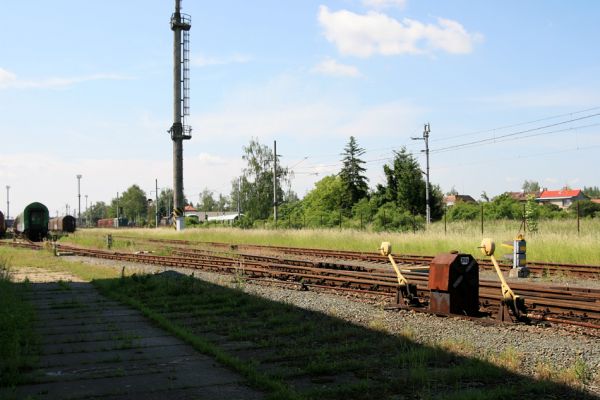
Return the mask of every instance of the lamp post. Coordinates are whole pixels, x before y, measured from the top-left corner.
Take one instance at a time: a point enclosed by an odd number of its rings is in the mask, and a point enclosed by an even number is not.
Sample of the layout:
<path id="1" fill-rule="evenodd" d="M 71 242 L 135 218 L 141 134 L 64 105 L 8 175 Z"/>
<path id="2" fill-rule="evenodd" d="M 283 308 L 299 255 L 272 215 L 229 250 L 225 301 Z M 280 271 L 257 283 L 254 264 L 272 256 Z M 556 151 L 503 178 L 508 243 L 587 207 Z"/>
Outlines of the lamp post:
<path id="1" fill-rule="evenodd" d="M 86 228 L 89 224 L 88 225 L 89 220 L 88 205 L 88 194 L 84 195 L 85 199 L 85 204 L 86 222 Z"/>
<path id="2" fill-rule="evenodd" d="M 80 214 L 81 208 L 81 204 L 80 185 L 80 181 L 83 175 L 79 174 L 77 175 L 76 175 L 78 182 L 78 217 L 77 219 L 79 227 L 81 224 L 81 212 Z"/>
<path id="3" fill-rule="evenodd" d="M 7 212 L 6 219 L 9 219 L 9 203 L 10 205 L 9 198 L 9 194 L 10 186 L 8 185 L 6 185 L 7 195 Z"/>

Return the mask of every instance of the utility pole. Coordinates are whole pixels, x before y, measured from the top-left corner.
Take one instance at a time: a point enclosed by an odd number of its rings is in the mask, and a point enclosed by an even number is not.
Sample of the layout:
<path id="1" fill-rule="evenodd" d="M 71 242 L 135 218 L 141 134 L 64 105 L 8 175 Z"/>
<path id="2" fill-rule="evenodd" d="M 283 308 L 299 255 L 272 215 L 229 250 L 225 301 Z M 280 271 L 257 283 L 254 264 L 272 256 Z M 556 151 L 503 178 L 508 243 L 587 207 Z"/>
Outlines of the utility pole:
<path id="1" fill-rule="evenodd" d="M 170 19 L 171 29 L 174 33 L 173 50 L 173 87 L 174 91 L 173 104 L 173 112 L 174 122 L 169 131 L 173 142 L 173 178 L 174 188 L 173 199 L 175 226 L 177 230 L 185 229 L 184 210 L 183 167 L 183 140 L 191 140 L 191 127 L 185 124 L 185 116 L 189 115 L 189 31 L 191 27 L 191 16 L 181 13 L 181 0 L 175 0 L 175 10 Z"/>
<path id="2" fill-rule="evenodd" d="M 240 217 L 241 209 L 241 177 L 238 177 L 238 186 L 237 205 L 237 210 L 238 218 Z"/>
<path id="3" fill-rule="evenodd" d="M 156 230 L 159 226 L 159 213 L 158 194 L 158 186 L 157 179 L 155 179 L 155 223 L 156 225 L 155 226 Z"/>
<path id="4" fill-rule="evenodd" d="M 120 217 L 120 212 L 119 208 L 120 210 L 119 203 L 119 192 L 117 192 L 117 221 Z"/>
<path id="5" fill-rule="evenodd" d="M 80 181 L 83 175 L 79 174 L 77 175 L 76 175 L 78 183 L 78 211 L 77 222 L 79 227 L 81 224 L 81 212 L 80 214 L 81 208 L 81 202 L 80 185 Z"/>
<path id="6" fill-rule="evenodd" d="M 85 217 L 86 222 L 86 226 L 90 225 L 89 224 L 89 220 L 88 203 L 88 194 L 84 195 L 85 199 L 85 207 L 86 219 Z"/>
<path id="7" fill-rule="evenodd" d="M 430 170 L 429 163 L 429 148 L 428 143 L 430 131 L 430 124 L 428 123 L 424 125 L 423 138 L 417 138 L 413 137 L 412 140 L 425 140 L 425 150 L 421 150 L 421 152 L 425 152 L 426 156 L 426 170 L 424 174 L 426 178 L 426 223 L 431 224 L 430 200 L 429 185 L 429 180 L 430 176 L 429 171 Z"/>
<path id="8" fill-rule="evenodd" d="M 10 203 L 9 198 L 9 194 L 10 186 L 8 185 L 6 185 L 7 195 L 7 212 L 6 219 L 9 219 L 9 205 Z"/>
<path id="9" fill-rule="evenodd" d="M 274 141 L 274 152 L 273 173 L 273 195 L 274 217 L 274 224 L 276 228 L 277 226 L 277 152 L 276 141 Z"/>

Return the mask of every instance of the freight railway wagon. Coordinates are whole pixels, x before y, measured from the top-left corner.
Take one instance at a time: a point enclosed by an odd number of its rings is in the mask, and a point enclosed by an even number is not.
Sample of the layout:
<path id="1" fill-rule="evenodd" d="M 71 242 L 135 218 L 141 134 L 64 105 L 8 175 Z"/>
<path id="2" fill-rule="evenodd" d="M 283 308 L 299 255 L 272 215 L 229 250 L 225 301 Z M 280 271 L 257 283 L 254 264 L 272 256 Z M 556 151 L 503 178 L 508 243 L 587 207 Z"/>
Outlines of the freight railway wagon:
<path id="1" fill-rule="evenodd" d="M 4 215 L 0 210 L 0 237 L 2 237 L 6 231 L 6 227 Z"/>
<path id="2" fill-rule="evenodd" d="M 48 229 L 53 232 L 61 232 L 70 233 L 75 232 L 76 228 L 76 221 L 75 217 L 68 215 L 65 216 L 52 218 L 48 222 Z"/>
<path id="3" fill-rule="evenodd" d="M 48 234 L 49 213 L 46 206 L 37 202 L 35 202 L 28 205 L 21 214 L 16 217 L 13 224 L 13 229 L 16 235 L 24 236 L 32 241 L 42 241 Z"/>
<path id="4" fill-rule="evenodd" d="M 102 219 L 98 220 L 97 225 L 98 228 L 113 228 L 124 227 L 128 226 L 128 219 L 126 218 L 110 218 L 106 219 Z"/>

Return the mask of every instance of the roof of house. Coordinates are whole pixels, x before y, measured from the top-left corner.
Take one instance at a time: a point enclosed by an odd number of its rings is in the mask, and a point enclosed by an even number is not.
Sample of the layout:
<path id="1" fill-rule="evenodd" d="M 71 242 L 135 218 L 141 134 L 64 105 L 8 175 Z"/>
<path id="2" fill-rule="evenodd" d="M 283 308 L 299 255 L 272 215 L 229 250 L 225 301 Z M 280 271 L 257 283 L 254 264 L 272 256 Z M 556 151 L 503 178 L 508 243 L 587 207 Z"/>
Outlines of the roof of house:
<path id="1" fill-rule="evenodd" d="M 513 199 L 519 201 L 527 201 L 527 200 L 529 196 L 533 196 L 536 198 L 540 197 L 540 192 L 525 192 L 521 191 L 519 192 L 507 192 L 508 195 Z"/>
<path id="2" fill-rule="evenodd" d="M 190 211 L 198 211 L 191 205 L 186 205 L 184 208 L 184 210 L 185 212 Z"/>
<path id="3" fill-rule="evenodd" d="M 456 203 L 457 201 L 461 201 L 469 203 L 476 203 L 476 200 L 471 197 L 472 196 L 467 195 L 463 195 L 457 194 L 459 195 L 449 195 L 445 197 L 443 199 L 445 203 Z"/>
<path id="4" fill-rule="evenodd" d="M 600 199 L 591 199 L 591 202 L 595 203 L 600 204 Z"/>
<path id="5" fill-rule="evenodd" d="M 561 199 L 577 197 L 581 194 L 581 189 L 576 189 L 574 190 L 545 190 L 540 194 L 539 199 Z"/>

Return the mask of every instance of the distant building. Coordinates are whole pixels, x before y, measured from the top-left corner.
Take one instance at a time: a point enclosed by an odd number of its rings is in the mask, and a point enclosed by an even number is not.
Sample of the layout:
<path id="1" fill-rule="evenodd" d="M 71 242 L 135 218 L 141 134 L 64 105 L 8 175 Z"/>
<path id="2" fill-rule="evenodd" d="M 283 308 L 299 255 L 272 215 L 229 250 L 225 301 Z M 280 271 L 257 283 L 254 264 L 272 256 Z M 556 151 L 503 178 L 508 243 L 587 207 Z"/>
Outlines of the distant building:
<path id="1" fill-rule="evenodd" d="M 535 198 L 539 198 L 541 194 L 541 192 L 527 192 L 521 191 L 519 192 L 506 192 L 512 199 L 521 202 L 525 202 L 527 201 L 529 196 L 533 196 Z"/>
<path id="2" fill-rule="evenodd" d="M 540 203 L 545 204 L 553 204 L 563 209 L 567 208 L 576 201 L 581 200 L 585 200 L 589 198 L 579 189 L 569 190 L 566 189 L 562 190 L 550 190 L 544 189 L 540 195 L 536 200 Z"/>
<path id="3" fill-rule="evenodd" d="M 235 215 L 233 216 L 238 216 L 238 212 L 228 211 L 202 211 L 199 210 L 192 213 L 198 216 L 200 222 L 209 221 L 214 221 L 218 220 L 221 221 L 226 217 L 230 216 Z M 225 221 L 229 219 L 225 218 Z"/>
<path id="4" fill-rule="evenodd" d="M 600 199 L 591 199 L 591 202 L 598 204 L 600 204 Z"/>
<path id="5" fill-rule="evenodd" d="M 476 203 L 478 202 L 469 195 L 462 195 L 458 194 L 456 195 L 449 195 L 444 197 L 443 202 L 449 207 L 453 205 L 458 202 L 471 203 Z"/>
<path id="6" fill-rule="evenodd" d="M 193 215 L 198 216 L 198 212 L 196 208 L 195 208 L 191 205 L 186 205 L 184 208 L 184 216 L 188 217 Z"/>

